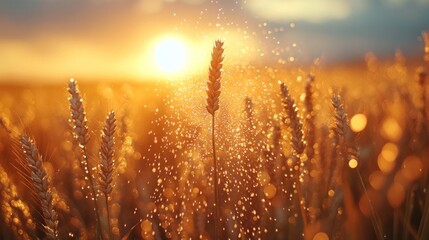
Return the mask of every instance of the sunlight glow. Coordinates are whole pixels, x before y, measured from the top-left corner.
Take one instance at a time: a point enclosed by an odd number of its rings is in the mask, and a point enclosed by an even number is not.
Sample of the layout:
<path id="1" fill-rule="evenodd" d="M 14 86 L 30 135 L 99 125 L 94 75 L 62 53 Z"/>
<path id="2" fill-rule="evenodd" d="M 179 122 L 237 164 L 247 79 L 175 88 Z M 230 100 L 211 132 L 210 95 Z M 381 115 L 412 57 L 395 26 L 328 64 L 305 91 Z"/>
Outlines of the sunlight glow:
<path id="1" fill-rule="evenodd" d="M 155 53 L 155 58 L 156 64 L 159 70 L 163 73 L 170 74 L 179 72 L 184 70 L 185 67 L 188 60 L 188 56 L 187 49 L 184 43 L 178 39 L 168 38 L 170 39 L 165 39 L 156 44 L 154 55 Z"/>

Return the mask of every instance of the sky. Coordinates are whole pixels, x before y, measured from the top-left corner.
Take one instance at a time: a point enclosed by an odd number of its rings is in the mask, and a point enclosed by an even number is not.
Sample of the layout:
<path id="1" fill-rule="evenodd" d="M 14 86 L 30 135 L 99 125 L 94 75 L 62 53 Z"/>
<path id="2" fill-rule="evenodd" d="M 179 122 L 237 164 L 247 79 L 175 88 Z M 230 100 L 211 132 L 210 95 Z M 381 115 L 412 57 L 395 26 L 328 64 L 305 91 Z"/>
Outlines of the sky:
<path id="1" fill-rule="evenodd" d="M 220 38 L 225 41 L 226 63 L 269 65 L 275 64 L 302 65 L 311 64 L 316 58 L 331 64 L 353 61 L 363 61 L 365 53 L 371 51 L 381 59 L 392 58 L 398 48 L 408 58 L 421 58 L 423 54 L 422 31 L 429 30 L 429 0 L 236 0 L 31 0 L 0 0 L 0 81 L 11 79 L 56 79 L 63 80 L 72 77 L 97 78 L 133 78 L 140 79 L 161 77 L 168 74 L 156 65 L 154 50 L 158 43 L 166 39 L 174 39 L 182 43 L 188 56 L 182 74 L 190 74 L 206 71 L 213 41 Z"/>

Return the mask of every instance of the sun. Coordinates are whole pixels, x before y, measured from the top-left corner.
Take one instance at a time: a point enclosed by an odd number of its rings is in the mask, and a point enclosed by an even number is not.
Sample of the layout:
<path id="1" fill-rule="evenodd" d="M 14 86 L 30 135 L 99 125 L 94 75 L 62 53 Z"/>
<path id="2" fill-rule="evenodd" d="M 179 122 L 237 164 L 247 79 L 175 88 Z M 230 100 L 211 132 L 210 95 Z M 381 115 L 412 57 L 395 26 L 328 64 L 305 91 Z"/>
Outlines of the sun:
<path id="1" fill-rule="evenodd" d="M 158 68 L 162 73 L 167 74 L 177 73 L 184 70 L 187 63 L 188 58 L 186 44 L 185 46 L 184 42 L 178 39 L 169 38 L 159 41 L 155 47 L 155 58 L 156 64 Z"/>

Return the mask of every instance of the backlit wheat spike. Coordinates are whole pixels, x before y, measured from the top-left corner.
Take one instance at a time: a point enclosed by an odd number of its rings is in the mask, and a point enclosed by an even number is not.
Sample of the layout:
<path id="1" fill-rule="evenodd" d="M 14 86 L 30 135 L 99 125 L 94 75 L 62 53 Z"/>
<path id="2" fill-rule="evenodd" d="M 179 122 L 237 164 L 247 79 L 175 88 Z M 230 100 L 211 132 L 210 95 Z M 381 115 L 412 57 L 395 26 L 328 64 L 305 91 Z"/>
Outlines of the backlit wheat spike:
<path id="1" fill-rule="evenodd" d="M 207 85 L 207 103 L 206 108 L 209 113 L 213 115 L 219 108 L 219 98 L 221 91 L 221 73 L 224 49 L 223 48 L 223 42 L 217 39 L 213 48 L 209 70 L 209 75 Z"/>
<path id="2" fill-rule="evenodd" d="M 109 230 L 109 235 L 111 236 L 110 220 L 109 201 L 109 196 L 112 192 L 112 188 L 114 165 L 113 155 L 114 153 L 114 138 L 116 123 L 115 113 L 112 110 L 108 115 L 106 119 L 105 124 L 103 128 L 101 136 L 100 157 L 101 160 L 100 165 L 100 188 L 105 197 L 106 208 L 107 210 L 107 218 Z"/>
<path id="3" fill-rule="evenodd" d="M 290 95 L 288 90 L 284 83 L 281 83 L 280 85 L 283 98 L 283 105 L 286 111 L 287 117 L 289 118 L 289 122 L 288 122 L 290 129 L 292 137 L 292 146 L 296 153 L 296 154 L 301 155 L 304 151 L 305 147 L 305 143 L 303 139 L 303 127 L 300 119 L 298 114 L 298 110 L 295 104 L 295 102 Z"/>
<path id="4" fill-rule="evenodd" d="M 69 83 L 68 91 L 71 95 L 69 99 L 71 114 L 71 122 L 73 126 L 74 136 L 79 145 L 82 152 L 82 161 L 80 162 L 84 176 L 87 181 L 92 194 L 92 198 L 96 198 L 93 180 L 92 171 L 90 167 L 89 167 L 87 150 L 86 149 L 86 144 L 88 143 L 89 139 L 88 129 L 86 115 L 83 105 L 83 101 L 81 97 L 75 80 L 71 79 Z"/>
<path id="5" fill-rule="evenodd" d="M 86 115 L 83 105 L 83 101 L 81 97 L 75 80 L 71 79 L 68 86 L 68 92 L 70 93 L 69 102 L 71 113 L 71 117 L 70 121 L 73 125 L 74 137 L 79 145 L 82 155 L 82 159 L 80 163 L 84 176 L 86 182 L 89 187 L 92 196 L 92 200 L 94 204 L 94 210 L 98 229 L 101 229 L 100 220 L 100 214 L 98 208 L 97 200 L 97 196 L 95 188 L 95 181 L 93 176 L 91 167 L 89 166 L 87 149 L 86 148 L 86 144 L 88 143 L 89 139 L 88 129 Z"/>
<path id="6" fill-rule="evenodd" d="M 80 146 L 82 149 L 88 143 L 89 139 L 87 123 L 86 114 L 83 105 L 83 101 L 81 97 L 75 80 L 71 79 L 68 86 L 68 91 L 71 95 L 69 99 L 71 114 L 71 121 L 73 125 L 74 135 Z M 88 158 L 85 155 L 84 158 Z"/>
<path id="7" fill-rule="evenodd" d="M 332 129 L 334 135 L 333 140 L 333 156 L 339 156 L 337 161 L 331 163 L 331 165 L 335 167 L 333 175 L 333 179 L 343 179 L 344 175 L 343 174 L 344 166 L 347 166 L 347 162 L 352 159 L 349 153 L 349 148 L 350 144 L 349 139 L 350 130 L 347 118 L 347 115 L 344 109 L 344 106 L 340 95 L 336 94 L 331 97 L 331 102 L 334 109 L 334 125 Z M 335 158 L 331 157 L 334 161 Z"/>
<path id="8" fill-rule="evenodd" d="M 347 116 L 340 96 L 338 95 L 333 95 L 331 99 L 335 112 L 335 124 L 334 131 L 339 142 L 339 147 L 345 161 L 349 161 L 353 159 L 358 161 L 357 151 L 352 139 L 350 127 L 347 120 Z M 376 212 L 370 199 L 368 196 L 365 184 L 361 175 L 359 168 L 355 167 L 358 176 L 363 190 L 368 202 L 370 209 L 371 215 L 371 219 L 377 239 L 383 239 L 384 237 L 381 221 L 379 217 L 377 212 Z"/>
<path id="9" fill-rule="evenodd" d="M 223 48 L 223 42 L 217 39 L 213 48 L 211 61 L 210 63 L 208 80 L 207 85 L 207 103 L 206 108 L 208 112 L 212 115 L 212 140 L 213 162 L 214 174 L 213 178 L 214 184 L 214 196 L 215 200 L 214 223 L 215 230 L 214 239 L 219 239 L 218 236 L 221 237 L 220 233 L 221 228 L 219 224 L 221 220 L 218 218 L 221 218 L 220 211 L 219 187 L 218 170 L 215 141 L 215 113 L 219 108 L 219 98 L 221 91 L 221 74 L 223 57 L 222 55 L 224 50 Z"/>
<path id="10" fill-rule="evenodd" d="M 20 137 L 21 147 L 27 161 L 28 166 L 30 171 L 31 181 L 41 206 L 42 214 L 43 219 L 45 223 L 44 227 L 44 231 L 48 239 L 58 239 L 58 232 L 57 228 L 58 224 L 57 214 L 53 207 L 51 190 L 50 190 L 48 178 L 45 170 L 42 165 L 42 159 L 38 152 L 37 148 L 33 142 L 29 137 L 24 135 Z"/>
<path id="11" fill-rule="evenodd" d="M 313 99 L 313 91 L 314 76 L 310 74 L 309 74 L 307 78 L 307 81 L 305 87 L 305 97 L 304 101 L 306 113 L 306 119 L 307 127 L 306 134 L 307 144 L 306 153 L 309 160 L 313 159 L 314 155 L 315 133 L 316 128 L 315 123 L 315 117 Z"/>
<path id="12" fill-rule="evenodd" d="M 288 121 L 288 125 L 290 129 L 291 133 L 291 137 L 292 147 L 294 150 L 294 156 L 297 161 L 296 165 L 300 167 L 298 172 L 300 181 L 301 183 L 306 170 L 305 165 L 301 165 L 302 161 L 301 155 L 304 153 L 305 147 L 303 128 L 300 118 L 298 114 L 298 109 L 295 104 L 295 102 L 290 95 L 288 90 L 284 83 L 281 83 L 280 85 L 283 103 L 287 115 Z M 307 226 L 307 216 L 305 208 L 305 200 L 303 196 L 302 188 L 300 183 L 297 183 L 297 188 L 300 210 L 304 228 Z"/>
<path id="13" fill-rule="evenodd" d="M 109 113 L 109 114 L 106 120 L 101 136 L 102 140 L 100 148 L 100 156 L 101 160 L 100 167 L 100 186 L 101 190 L 106 196 L 112 192 L 112 178 L 114 167 L 113 152 L 114 154 L 114 136 L 116 125 L 116 119 L 113 111 Z"/>
<path id="14" fill-rule="evenodd" d="M 345 138 L 348 131 L 347 115 L 346 114 L 344 110 L 344 107 L 341 101 L 341 99 L 339 95 L 333 95 L 331 99 L 333 107 L 334 107 L 335 111 L 335 123 L 336 127 L 334 129 L 335 133 L 341 138 Z"/>
<path id="15" fill-rule="evenodd" d="M 75 80 L 71 79 L 69 83 L 68 91 L 71 95 L 69 99 L 71 114 L 71 122 L 73 126 L 74 134 L 75 139 L 78 143 L 81 150 L 83 159 L 80 163 L 82 168 L 83 173 L 88 184 L 94 199 L 96 198 L 96 193 L 94 187 L 92 172 L 91 168 L 89 167 L 87 150 L 86 149 L 86 144 L 88 143 L 89 139 L 88 129 L 86 115 L 83 105 L 83 101 L 81 97 Z"/>
<path id="16" fill-rule="evenodd" d="M 335 126 L 333 130 L 338 137 L 339 142 L 342 153 L 346 161 L 353 159 L 357 160 L 357 149 L 354 143 L 353 135 L 348 122 L 346 113 L 340 95 L 334 95 L 331 100 L 333 106 L 335 110 Z"/>

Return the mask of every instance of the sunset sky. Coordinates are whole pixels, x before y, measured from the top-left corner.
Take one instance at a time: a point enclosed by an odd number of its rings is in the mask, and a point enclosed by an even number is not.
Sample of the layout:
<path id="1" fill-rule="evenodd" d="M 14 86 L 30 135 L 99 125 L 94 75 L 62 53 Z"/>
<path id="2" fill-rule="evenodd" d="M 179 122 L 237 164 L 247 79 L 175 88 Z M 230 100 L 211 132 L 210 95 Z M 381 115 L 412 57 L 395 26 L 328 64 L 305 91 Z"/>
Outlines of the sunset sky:
<path id="1" fill-rule="evenodd" d="M 142 79 L 162 77 L 168 74 L 157 66 L 155 50 L 163 40 L 174 40 L 183 45 L 186 61 L 180 74 L 191 74 L 206 71 L 212 43 L 217 38 L 225 41 L 227 63 L 236 64 L 307 64 L 318 58 L 330 64 L 340 61 L 362 60 L 365 53 L 372 50 L 379 58 L 392 58 L 396 49 L 400 49 L 407 58 L 421 57 L 423 45 L 420 35 L 423 30 L 429 30 L 429 0 L 241 0 L 237 1 L 229 0 L 219 1 L 207 0 L 1 0 L 0 5 L 0 82 L 12 79 L 51 79 L 61 81 L 70 77 L 93 78 L 119 78 Z"/>

